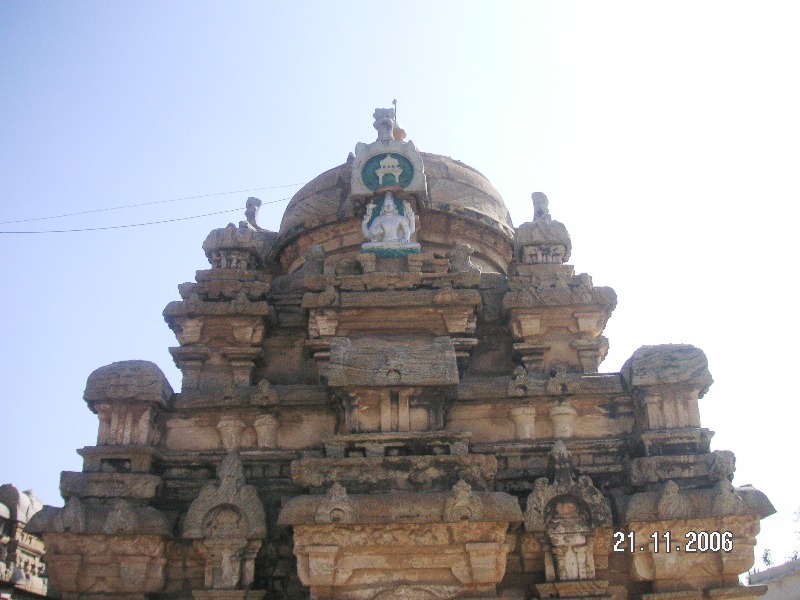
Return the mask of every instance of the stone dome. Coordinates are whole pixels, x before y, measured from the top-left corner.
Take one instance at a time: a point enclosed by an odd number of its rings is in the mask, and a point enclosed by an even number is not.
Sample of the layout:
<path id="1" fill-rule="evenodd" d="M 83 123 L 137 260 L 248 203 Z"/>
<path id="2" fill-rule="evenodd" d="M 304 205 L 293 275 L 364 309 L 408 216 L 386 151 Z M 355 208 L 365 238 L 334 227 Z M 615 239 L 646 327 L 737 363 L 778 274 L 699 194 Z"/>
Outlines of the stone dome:
<path id="1" fill-rule="evenodd" d="M 420 153 L 424 165 L 428 192 L 427 210 L 449 213 L 494 229 L 509 240 L 513 240 L 514 232 L 509 213 L 501 196 L 488 179 L 475 169 L 461 162 L 448 157 L 427 153 Z M 287 207 L 281 222 L 278 245 L 282 245 L 303 232 L 334 222 L 355 218 L 354 206 L 349 205 L 350 186 L 353 162 L 349 161 L 321 174 L 309 182 L 294 195 Z"/>

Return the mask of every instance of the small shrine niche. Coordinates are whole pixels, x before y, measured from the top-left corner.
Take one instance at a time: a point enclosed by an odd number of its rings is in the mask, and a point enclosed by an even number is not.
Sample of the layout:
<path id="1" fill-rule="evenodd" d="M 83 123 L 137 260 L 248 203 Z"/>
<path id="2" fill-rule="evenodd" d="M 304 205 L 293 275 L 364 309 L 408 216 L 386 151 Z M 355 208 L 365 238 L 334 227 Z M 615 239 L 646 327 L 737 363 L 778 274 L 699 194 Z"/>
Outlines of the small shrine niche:
<path id="1" fill-rule="evenodd" d="M 597 572 L 608 568 L 612 521 L 610 508 L 602 494 L 587 476 L 574 477 L 571 453 L 560 439 L 554 445 L 548 457 L 549 476 L 537 479 L 527 500 L 522 550 L 527 570 L 542 573 L 545 583 L 534 584 L 540 597 L 578 598 L 604 594 L 609 581 L 597 579 Z"/>
<path id="2" fill-rule="evenodd" d="M 204 581 L 206 590 L 247 590 L 253 585 L 255 569 L 255 559 L 266 535 L 266 521 L 263 507 L 254 487 L 245 484 L 242 464 L 236 453 L 232 452 L 225 457 L 219 470 L 220 483 L 205 485 L 189 508 L 183 528 L 183 537 L 191 540 L 204 560 Z M 237 594 L 227 593 L 226 598 L 251 598 L 255 595 Z M 214 598 L 214 595 L 198 591 L 194 596 L 200 598 Z"/>
<path id="3" fill-rule="evenodd" d="M 545 560 L 546 577 L 549 581 L 562 580 L 593 579 L 595 574 L 594 560 L 591 550 L 591 529 L 589 515 L 578 499 L 568 496 L 554 498 L 546 507 L 545 529 L 549 544 Z"/>

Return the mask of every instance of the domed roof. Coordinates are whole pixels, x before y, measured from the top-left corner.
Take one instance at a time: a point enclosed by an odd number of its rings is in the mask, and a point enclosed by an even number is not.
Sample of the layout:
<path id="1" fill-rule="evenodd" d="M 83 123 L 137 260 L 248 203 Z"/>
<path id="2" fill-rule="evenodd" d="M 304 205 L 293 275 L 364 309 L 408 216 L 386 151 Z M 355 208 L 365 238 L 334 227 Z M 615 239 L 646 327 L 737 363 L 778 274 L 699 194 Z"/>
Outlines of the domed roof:
<path id="1" fill-rule="evenodd" d="M 514 234 L 511 219 L 502 197 L 486 177 L 476 170 L 457 160 L 436 154 L 420 153 L 424 166 L 427 182 L 429 210 L 451 213 L 493 228 L 500 231 L 511 240 Z M 346 220 L 354 217 L 353 207 L 348 202 L 353 162 L 349 161 L 315 177 L 295 194 L 286 209 L 280 227 L 279 244 L 304 230 L 311 229 L 331 222 Z"/>

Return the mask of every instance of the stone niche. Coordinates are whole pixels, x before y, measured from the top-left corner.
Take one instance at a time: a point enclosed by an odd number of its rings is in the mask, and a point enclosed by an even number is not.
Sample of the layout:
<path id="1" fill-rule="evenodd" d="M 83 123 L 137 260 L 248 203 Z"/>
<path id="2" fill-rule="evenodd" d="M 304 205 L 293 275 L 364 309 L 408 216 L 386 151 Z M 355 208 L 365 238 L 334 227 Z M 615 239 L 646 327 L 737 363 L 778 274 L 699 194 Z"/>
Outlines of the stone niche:
<path id="1" fill-rule="evenodd" d="M 218 475 L 220 483 L 205 486 L 189 508 L 183 527 L 183 538 L 191 540 L 205 560 L 204 581 L 206 590 L 194 594 L 195 598 L 210 599 L 223 598 L 227 600 L 263 597 L 264 592 L 248 591 L 254 580 L 254 561 L 266 535 L 266 520 L 263 506 L 254 487 L 245 484 L 241 461 L 235 453 L 229 453 L 223 461 Z"/>
<path id="2" fill-rule="evenodd" d="M 562 441 L 557 441 L 549 455 L 549 477 L 537 479 L 527 500 L 525 515 L 525 533 L 522 542 L 522 552 L 526 571 L 537 573 L 544 582 L 535 584 L 535 588 L 540 597 L 575 598 L 607 597 L 608 580 L 598 575 L 607 571 L 612 532 L 612 521 L 610 508 L 602 494 L 587 476 L 573 477 L 572 456 Z"/>

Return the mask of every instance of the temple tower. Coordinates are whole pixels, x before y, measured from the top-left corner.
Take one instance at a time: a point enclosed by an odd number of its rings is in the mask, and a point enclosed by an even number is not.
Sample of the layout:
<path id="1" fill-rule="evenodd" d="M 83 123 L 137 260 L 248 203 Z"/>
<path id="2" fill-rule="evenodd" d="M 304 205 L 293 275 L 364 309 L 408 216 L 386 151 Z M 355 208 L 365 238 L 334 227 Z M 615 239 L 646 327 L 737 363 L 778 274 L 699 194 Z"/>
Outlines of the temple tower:
<path id="1" fill-rule="evenodd" d="M 293 196 L 277 233 L 258 226 L 259 199 L 247 199 L 245 221 L 212 231 L 202 246 L 212 267 L 178 288 L 182 299 L 168 304 L 163 315 L 179 341 L 170 351 L 184 378 L 176 393 L 156 365 L 142 360 L 113 363 L 90 374 L 84 398 L 100 420 L 97 444 L 83 449 L 84 471 L 61 475 L 65 508 L 45 507 L 28 526 L 44 537 L 51 580 L 66 600 L 123 599 L 447 600 L 487 598 L 599 598 L 663 600 L 679 598 L 756 598 L 764 588 L 739 588 L 737 575 L 750 568 L 760 520 L 774 511 L 761 491 L 731 485 L 735 457 L 728 451 L 710 452 L 711 432 L 701 426 L 697 403 L 712 383 L 703 351 L 688 345 L 644 346 L 617 373 L 598 372 L 609 345 L 602 332 L 616 304 L 615 293 L 568 265 L 572 244 L 565 226 L 552 218 L 546 195 L 533 193 L 533 220 L 514 228 L 501 196 L 481 173 L 451 158 L 420 152 L 397 126 L 393 109 L 375 110 L 376 141 L 358 144 L 345 163 L 316 177 Z"/>

